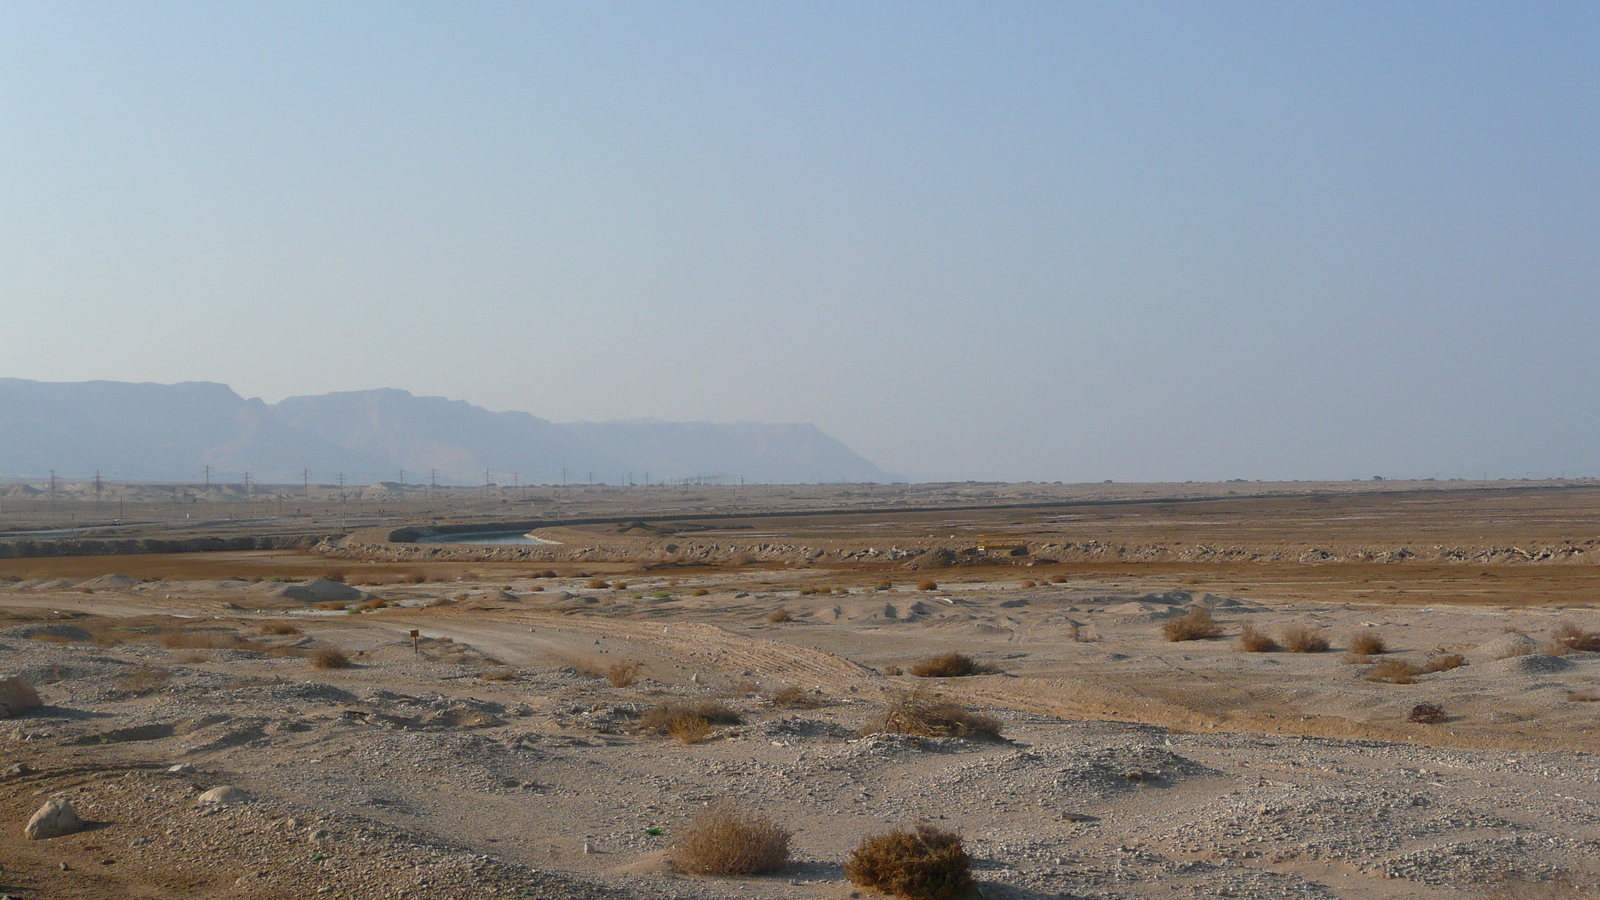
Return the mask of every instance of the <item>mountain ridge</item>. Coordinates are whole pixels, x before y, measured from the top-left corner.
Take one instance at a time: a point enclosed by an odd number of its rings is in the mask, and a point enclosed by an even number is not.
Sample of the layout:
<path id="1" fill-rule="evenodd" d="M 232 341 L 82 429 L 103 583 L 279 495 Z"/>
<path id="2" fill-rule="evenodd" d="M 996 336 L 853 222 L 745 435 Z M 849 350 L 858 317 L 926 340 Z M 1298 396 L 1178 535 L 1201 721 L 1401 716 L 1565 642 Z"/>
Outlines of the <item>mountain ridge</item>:
<path id="1" fill-rule="evenodd" d="M 223 479 L 249 472 L 256 483 L 298 483 L 309 468 L 316 480 L 329 481 L 336 470 L 352 482 L 393 480 L 403 469 L 413 481 L 426 481 L 434 471 L 443 484 L 477 484 L 515 474 L 524 483 L 557 483 L 565 467 L 569 480 L 620 483 L 626 479 L 663 481 L 701 476 L 785 483 L 892 480 L 881 469 L 812 424 L 673 422 L 658 419 L 558 424 L 523 411 L 496 412 L 461 400 L 416 395 L 395 387 L 291 397 L 274 404 L 241 396 L 220 382 L 43 382 L 0 377 L 0 477 L 87 477 L 96 471 L 119 480 L 195 480 L 208 465 Z"/>

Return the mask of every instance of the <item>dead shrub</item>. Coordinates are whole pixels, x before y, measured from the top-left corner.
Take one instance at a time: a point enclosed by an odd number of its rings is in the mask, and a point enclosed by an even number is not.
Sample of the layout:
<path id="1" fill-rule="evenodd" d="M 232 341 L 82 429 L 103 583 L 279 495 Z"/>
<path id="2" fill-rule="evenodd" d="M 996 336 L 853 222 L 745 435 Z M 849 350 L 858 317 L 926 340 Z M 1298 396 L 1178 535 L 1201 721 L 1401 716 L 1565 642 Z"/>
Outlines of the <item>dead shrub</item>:
<path id="1" fill-rule="evenodd" d="M 44 632 L 37 632 L 28 636 L 33 641 L 49 643 L 62 644 L 72 643 L 72 639 L 65 636 Z"/>
<path id="2" fill-rule="evenodd" d="M 1366 681 L 1396 684 L 1410 684 L 1415 683 L 1416 676 L 1422 673 L 1422 669 L 1410 662 L 1399 659 L 1386 659 L 1376 664 L 1361 677 Z"/>
<path id="3" fill-rule="evenodd" d="M 342 570 L 328 570 L 323 573 L 322 578 L 328 581 L 339 583 L 345 583 L 347 580 L 347 573 Z"/>
<path id="4" fill-rule="evenodd" d="M 686 743 L 697 743 L 708 736 L 713 725 L 737 725 L 743 721 L 738 713 L 724 704 L 714 701 L 668 701 L 647 711 L 639 719 L 639 729 L 644 732 L 672 737 Z"/>
<path id="5" fill-rule="evenodd" d="M 901 667 L 896 665 L 891 665 L 884 667 L 883 672 L 884 676 L 899 676 L 903 675 L 903 671 Z"/>
<path id="6" fill-rule="evenodd" d="M 1020 583 L 1020 587 L 1025 589 L 1036 587 L 1036 581 L 1029 579 L 1025 579 Z"/>
<path id="7" fill-rule="evenodd" d="M 1571 651 L 1587 652 L 1600 651 L 1600 632 L 1585 632 L 1571 622 L 1562 622 L 1553 636 L 1554 641 Z"/>
<path id="8" fill-rule="evenodd" d="M 1566 699 L 1571 702 L 1595 702 L 1600 701 L 1600 692 L 1593 691 L 1573 692 L 1569 693 Z"/>
<path id="9" fill-rule="evenodd" d="M 1363 657 L 1384 654 L 1387 650 L 1387 646 L 1382 637 L 1375 632 L 1368 630 L 1364 630 L 1356 633 L 1350 637 L 1348 651 L 1351 655 Z"/>
<path id="10" fill-rule="evenodd" d="M 642 667 L 641 663 L 629 661 L 613 663 L 606 671 L 606 679 L 614 687 L 622 688 L 632 686 L 635 682 L 638 674 Z"/>
<path id="11" fill-rule="evenodd" d="M 1425 724 L 1438 724 L 1446 721 L 1446 715 L 1442 706 L 1434 703 L 1424 703 L 1414 706 L 1410 711 L 1407 718 L 1409 722 Z"/>
<path id="12" fill-rule="evenodd" d="M 729 560 L 729 565 L 741 567 L 751 565 L 754 561 L 754 557 L 748 552 L 741 551 L 734 554 Z"/>
<path id="13" fill-rule="evenodd" d="M 479 671 L 478 676 L 481 680 L 495 682 L 503 682 L 515 680 L 518 673 L 514 667 L 502 666 Z"/>
<path id="14" fill-rule="evenodd" d="M 599 590 L 608 588 L 609 584 L 605 579 L 599 578 L 593 578 L 587 582 L 587 587 L 590 589 Z"/>
<path id="15" fill-rule="evenodd" d="M 209 652 L 201 650 L 192 650 L 175 654 L 172 658 L 173 662 L 180 664 L 193 664 L 206 662 L 210 660 L 211 656 Z"/>
<path id="16" fill-rule="evenodd" d="M 527 587 L 526 590 L 531 593 L 532 592 L 543 592 L 544 590 L 543 586 L 535 584 Z"/>
<path id="17" fill-rule="evenodd" d="M 141 695 L 154 692 L 165 687 L 171 679 L 171 671 L 165 668 L 142 665 L 116 678 L 116 683 L 119 688 L 132 694 Z"/>
<path id="18" fill-rule="evenodd" d="M 785 623 L 791 621 L 792 617 L 789 611 L 785 607 L 780 607 L 771 611 L 766 615 L 765 619 L 768 623 L 775 624 Z"/>
<path id="19" fill-rule="evenodd" d="M 1329 641 L 1318 633 L 1308 628 L 1298 626 L 1285 629 L 1280 635 L 1282 644 L 1289 652 L 1300 653 L 1314 653 L 1327 651 L 1330 647 Z"/>
<path id="20" fill-rule="evenodd" d="M 316 609 L 327 611 L 342 611 L 347 608 L 347 604 L 339 601 L 327 601 L 314 604 Z"/>
<path id="21" fill-rule="evenodd" d="M 315 669 L 340 669 L 348 667 L 351 663 L 349 658 L 344 651 L 338 648 L 326 648 L 315 651 L 309 658 L 309 664 Z"/>
<path id="22" fill-rule="evenodd" d="M 701 717 L 687 714 L 675 716 L 666 725 L 666 735 L 684 745 L 691 745 L 701 743 L 708 738 L 712 730 L 710 722 Z"/>
<path id="23" fill-rule="evenodd" d="M 697 588 L 691 591 L 691 596 L 700 597 L 708 596 L 711 592 L 705 588 Z"/>
<path id="24" fill-rule="evenodd" d="M 419 585 L 426 583 L 429 579 L 427 572 L 422 570 L 416 570 L 406 574 L 401 580 L 405 583 Z"/>
<path id="25" fill-rule="evenodd" d="M 938 585 L 936 581 L 931 579 L 927 579 L 918 582 L 915 588 L 919 591 L 934 591 L 938 589 Z"/>
<path id="26" fill-rule="evenodd" d="M 364 612 L 387 608 L 392 605 L 389 601 L 378 598 L 371 598 L 359 604 L 356 608 Z"/>
<path id="27" fill-rule="evenodd" d="M 1220 636 L 1223 632 L 1221 626 L 1216 623 L 1208 610 L 1202 607 L 1196 607 L 1184 615 L 1168 620 L 1163 624 L 1162 631 L 1167 641 L 1174 642 L 1212 639 Z"/>
<path id="28" fill-rule="evenodd" d="M 725 802 L 704 808 L 693 816 L 676 839 L 669 856 L 672 869 L 682 873 L 696 875 L 755 875 L 778 871 L 788 862 L 791 833 L 765 817 L 740 811 L 731 804 Z"/>
<path id="29" fill-rule="evenodd" d="M 1428 657 L 1421 670 L 1423 674 L 1428 674 L 1445 671 L 1468 665 L 1466 658 L 1460 654 L 1435 652 Z"/>
<path id="30" fill-rule="evenodd" d="M 978 662 L 966 654 L 952 651 L 947 653 L 923 659 L 911 665 L 910 672 L 915 677 L 961 677 L 978 675 L 995 674 L 1002 671 L 998 666 Z"/>
<path id="31" fill-rule="evenodd" d="M 797 709 L 813 709 L 822 705 L 822 700 L 812 693 L 796 685 L 791 684 L 779 689 L 773 693 L 770 699 L 773 706 L 782 708 Z"/>
<path id="32" fill-rule="evenodd" d="M 919 823 L 912 832 L 899 828 L 885 834 L 871 835 L 852 851 L 844 866 L 844 872 L 853 883 L 910 900 L 954 900 L 967 894 L 975 885 L 971 872 L 971 860 L 964 850 L 959 834 L 942 831 L 926 823 Z"/>
<path id="33" fill-rule="evenodd" d="M 1239 649 L 1244 652 L 1258 653 L 1277 652 L 1280 648 L 1278 642 L 1268 635 L 1256 629 L 1252 626 L 1246 625 L 1238 639 Z"/>
<path id="34" fill-rule="evenodd" d="M 626 590 L 629 586 L 628 582 L 620 580 L 611 583 L 610 588 L 617 591 Z"/>
<path id="35" fill-rule="evenodd" d="M 262 635 L 276 636 L 302 635 L 302 630 L 290 622 L 270 621 L 261 624 L 259 630 Z"/>
<path id="36" fill-rule="evenodd" d="M 893 582 L 885 580 L 880 582 L 876 585 L 875 589 L 879 591 L 889 591 L 893 589 Z"/>
<path id="37" fill-rule="evenodd" d="M 1063 584 L 1068 582 L 1070 580 L 1064 575 L 1055 575 L 1048 580 L 1052 584 Z"/>
<path id="38" fill-rule="evenodd" d="M 862 729 L 863 734 L 894 733 L 925 737 L 940 737 L 1002 739 L 1002 725 L 996 718 L 972 712 L 955 703 L 928 698 L 921 691 L 892 697 L 880 717 Z"/>

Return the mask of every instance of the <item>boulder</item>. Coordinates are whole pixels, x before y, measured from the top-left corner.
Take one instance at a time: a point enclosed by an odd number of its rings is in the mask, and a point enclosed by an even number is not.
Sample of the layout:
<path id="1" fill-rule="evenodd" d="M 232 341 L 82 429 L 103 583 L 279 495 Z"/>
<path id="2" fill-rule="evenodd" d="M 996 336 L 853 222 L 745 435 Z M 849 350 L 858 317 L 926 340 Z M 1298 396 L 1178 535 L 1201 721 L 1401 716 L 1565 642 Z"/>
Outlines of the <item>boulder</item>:
<path id="1" fill-rule="evenodd" d="M 84 828 L 85 824 L 67 799 L 58 797 L 47 801 L 29 820 L 24 829 L 25 836 L 32 840 L 45 840 L 77 832 Z"/>
<path id="2" fill-rule="evenodd" d="M 17 716 L 42 705 L 39 695 L 29 683 L 18 675 L 0 679 L 0 718 L 7 718 Z"/>
<path id="3" fill-rule="evenodd" d="M 318 578 L 304 583 L 290 583 L 279 588 L 273 593 L 288 599 L 310 602 L 348 602 L 361 600 L 366 595 L 358 589 L 345 584 Z"/>
<path id="4" fill-rule="evenodd" d="M 251 798 L 247 793 L 236 787 L 229 785 L 223 785 L 211 789 L 201 794 L 197 799 L 198 803 L 207 805 L 226 806 L 250 802 Z"/>

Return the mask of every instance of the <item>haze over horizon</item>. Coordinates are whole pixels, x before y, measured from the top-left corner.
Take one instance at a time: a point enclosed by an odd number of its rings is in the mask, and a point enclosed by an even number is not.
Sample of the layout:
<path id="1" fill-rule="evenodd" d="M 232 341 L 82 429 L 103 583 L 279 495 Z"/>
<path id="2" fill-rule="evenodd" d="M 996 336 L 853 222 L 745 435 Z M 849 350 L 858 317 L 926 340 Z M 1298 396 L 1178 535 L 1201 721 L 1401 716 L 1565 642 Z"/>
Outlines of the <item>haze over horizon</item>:
<path id="1" fill-rule="evenodd" d="M 1600 169 L 1600 6 L 1576 4 L 1247 5 L 1085 4 L 440 5 L 359 3 L 120 6 L 62 3 L 0 7 L 0 309 L 7 327 L 0 377 L 52 381 L 215 381 L 264 399 L 389 387 L 567 422 L 638 419 L 812 423 L 885 470 L 920 480 L 1101 481 L 1600 475 Z"/>

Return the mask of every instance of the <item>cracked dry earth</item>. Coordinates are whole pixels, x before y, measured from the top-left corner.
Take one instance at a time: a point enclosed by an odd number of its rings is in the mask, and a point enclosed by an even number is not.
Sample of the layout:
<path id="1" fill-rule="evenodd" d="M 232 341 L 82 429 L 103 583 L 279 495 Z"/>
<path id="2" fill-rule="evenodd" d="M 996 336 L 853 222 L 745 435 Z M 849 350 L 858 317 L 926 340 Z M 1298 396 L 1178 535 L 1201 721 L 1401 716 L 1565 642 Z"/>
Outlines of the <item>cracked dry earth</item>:
<path id="1" fill-rule="evenodd" d="M 46 706 L 0 725 L 0 892 L 16 898 L 207 897 L 847 898 L 876 896 L 845 881 L 841 863 L 863 836 L 924 819 L 963 833 L 985 898 L 1482 898 L 1507 879 L 1592 885 L 1600 865 L 1600 775 L 1593 749 L 1600 653 L 1502 655 L 1511 627 L 1540 640 L 1561 622 L 1600 627 L 1594 611 L 1371 607 L 1267 602 L 1115 585 L 976 585 L 924 594 L 896 591 L 824 597 L 659 585 L 669 597 L 605 594 L 549 583 L 468 588 L 475 600 L 433 607 L 428 587 L 392 585 L 376 591 L 401 605 L 358 615 L 315 615 L 301 604 L 249 608 L 240 584 L 156 584 L 82 596 L 53 585 L 1 594 L 0 668 L 37 684 Z M 1227 631 L 1310 623 L 1337 640 L 1356 628 L 1380 629 L 1403 658 L 1441 649 L 1464 653 L 1471 664 L 1402 685 L 1369 683 L 1339 654 L 1242 654 L 1227 640 L 1164 644 L 1160 622 L 1195 605 L 1208 606 Z M 677 876 L 665 864 L 674 833 L 701 805 L 725 798 L 794 829 L 793 862 L 780 876 L 720 879 Z M 1001 720 L 1004 741 L 861 734 L 896 693 L 921 688 Z M 720 699 L 743 718 L 691 746 L 639 732 L 640 715 L 669 699 Z M 954 648 L 1000 664 L 1005 673 L 949 680 L 882 675 L 883 669 Z M 22 839 L 21 823 L 55 794 L 66 794 L 92 827 L 47 842 Z M 174 631 L 250 637 L 253 649 L 166 650 L 153 636 Z M 276 649 L 342 646 L 355 664 L 327 670 Z M 1404 713 L 1420 701 L 1440 702 L 1451 715 L 1440 725 L 1410 725 Z M 619 688 L 597 676 L 617 661 L 643 664 L 637 683 Z M 245 790 L 249 803 L 201 805 L 199 794 L 222 784 Z M 291 622 L 302 634 L 261 637 L 264 622 Z M 802 689 L 783 707 L 772 694 L 789 685 Z M 764 620 L 780 604 L 794 621 Z"/>

